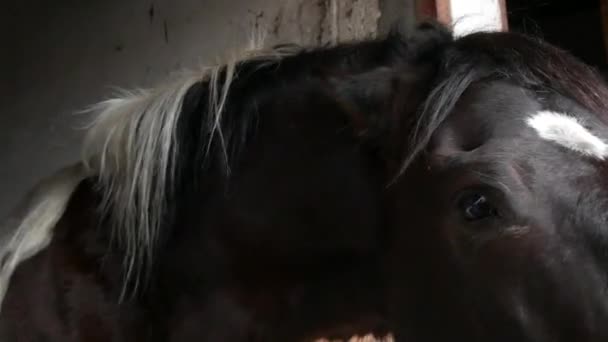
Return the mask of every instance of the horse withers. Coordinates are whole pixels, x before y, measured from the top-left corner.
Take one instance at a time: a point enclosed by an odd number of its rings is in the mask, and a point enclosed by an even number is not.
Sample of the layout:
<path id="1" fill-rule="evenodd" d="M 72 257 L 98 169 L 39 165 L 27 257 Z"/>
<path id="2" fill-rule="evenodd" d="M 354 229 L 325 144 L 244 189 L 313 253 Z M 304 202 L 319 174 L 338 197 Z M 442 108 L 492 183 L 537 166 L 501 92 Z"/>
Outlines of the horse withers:
<path id="1" fill-rule="evenodd" d="M 3 240 L 1 286 L 7 287 L 0 313 L 0 338 L 14 341 L 304 341 L 322 337 L 346 338 L 356 334 L 392 332 L 396 341 L 466 340 L 471 341 L 602 341 L 608 338 L 605 209 L 608 192 L 604 176 L 608 146 L 608 113 L 604 103 L 608 90 L 596 73 L 567 53 L 534 38 L 511 33 L 476 33 L 455 40 L 444 26 L 425 23 L 408 38 L 396 31 L 383 38 L 308 49 L 284 46 L 179 77 L 152 90 L 123 94 L 93 107 L 97 116 L 84 141 L 82 163 L 46 181 L 5 227 L 9 238 Z"/>

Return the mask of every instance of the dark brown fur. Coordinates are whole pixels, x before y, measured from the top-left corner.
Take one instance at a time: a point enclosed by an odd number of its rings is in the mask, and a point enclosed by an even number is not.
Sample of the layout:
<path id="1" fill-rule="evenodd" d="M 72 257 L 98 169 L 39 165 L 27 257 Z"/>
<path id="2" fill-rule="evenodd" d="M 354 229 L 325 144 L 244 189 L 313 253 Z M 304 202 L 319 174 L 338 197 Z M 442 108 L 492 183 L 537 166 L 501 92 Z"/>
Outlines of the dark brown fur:
<path id="1" fill-rule="evenodd" d="M 604 162 L 590 160 L 541 140 L 521 119 L 541 109 L 565 112 L 583 119 L 599 136 L 608 139 L 605 121 L 607 89 L 594 72 L 565 53 L 538 41 L 511 33 L 475 34 L 455 41 L 441 26 L 424 24 L 409 39 L 395 33 L 386 38 L 307 51 L 263 66 L 253 61 L 240 63 L 221 123 L 230 157 L 227 166 L 216 141 L 206 156 L 200 154 L 209 137 L 202 134 L 209 85 L 202 81 L 191 88 L 180 116 L 178 174 L 175 184 L 169 184 L 175 191 L 152 265 L 135 297 L 119 302 L 124 280 L 124 250 L 110 238 L 106 218 L 99 210 L 101 189 L 93 176 L 78 186 L 48 248 L 20 266 L 13 277 L 0 320 L 0 337 L 7 341 L 303 341 L 319 337 L 348 337 L 355 334 L 395 332 L 397 341 L 602 341 L 608 338 L 608 300 L 603 292 L 606 281 L 605 205 L 608 201 Z M 460 198 L 471 194 L 484 196 L 490 201 L 480 217 L 465 218 Z"/>

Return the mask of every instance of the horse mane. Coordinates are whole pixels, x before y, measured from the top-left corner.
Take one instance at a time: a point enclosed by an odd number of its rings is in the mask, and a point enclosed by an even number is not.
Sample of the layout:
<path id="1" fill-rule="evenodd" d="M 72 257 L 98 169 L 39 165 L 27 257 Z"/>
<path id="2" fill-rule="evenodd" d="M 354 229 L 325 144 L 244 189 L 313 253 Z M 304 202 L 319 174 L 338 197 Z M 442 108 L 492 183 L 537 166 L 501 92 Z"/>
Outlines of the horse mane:
<path id="1" fill-rule="evenodd" d="M 201 131 L 208 139 L 199 151 L 203 158 L 216 158 L 212 152 L 211 146 L 217 138 L 220 156 L 225 162 L 227 172 L 229 172 L 229 152 L 233 148 L 227 144 L 222 125 L 222 116 L 233 81 L 238 78 L 238 64 L 255 61 L 259 66 L 275 63 L 285 56 L 297 53 L 301 49 L 296 46 L 281 46 L 270 49 L 255 48 L 248 50 L 239 57 L 230 59 L 225 63 L 195 71 L 182 71 L 179 76 L 155 88 L 147 90 L 123 91 L 117 96 L 94 105 L 86 112 L 93 112 L 96 116 L 85 137 L 82 152 L 82 159 L 88 173 L 96 177 L 102 197 L 101 208 L 102 215 L 107 218 L 110 225 L 112 239 L 124 250 L 125 284 L 132 280 L 135 292 L 145 267 L 151 263 L 169 207 L 174 195 L 177 173 L 176 167 L 180 149 L 178 126 L 185 107 L 185 100 L 196 86 L 204 84 L 208 101 L 204 109 L 196 114 L 202 123 Z"/>
<path id="2" fill-rule="evenodd" d="M 79 163 L 61 169 L 37 183 L 0 226 L 0 277 L 0 309 L 12 275 L 18 265 L 36 254 L 48 246 L 53 235 L 53 228 L 61 218 L 66 210 L 72 194 L 78 185 L 86 176 L 83 165 Z"/>
<path id="3" fill-rule="evenodd" d="M 260 42 L 255 42 L 244 52 L 215 65 L 194 70 L 184 70 L 159 86 L 149 89 L 121 90 L 110 98 L 93 105 L 83 112 L 95 116 L 86 132 L 81 153 L 82 173 L 71 179 L 77 183 L 65 182 L 68 191 L 54 197 L 56 215 L 45 215 L 45 222 L 32 222 L 39 212 L 35 207 L 18 219 L 28 224 L 26 229 L 46 229 L 49 240 L 54 226 L 64 212 L 72 193 L 80 181 L 86 177 L 92 179 L 100 196 L 99 213 L 101 225 L 108 227 L 112 245 L 123 254 L 123 285 L 121 300 L 129 293 L 135 295 L 143 278 L 149 276 L 155 254 L 160 246 L 162 229 L 174 218 L 179 190 L 196 181 L 184 175 L 186 167 L 199 173 L 211 164 L 226 175 L 230 173 L 230 160 L 244 143 L 248 122 L 238 115 L 232 115 L 234 98 L 248 92 L 249 83 L 262 84 L 278 79 L 274 73 L 257 73 L 262 69 L 272 72 L 282 62 L 290 65 L 281 77 L 292 78 L 296 74 L 305 77 L 325 67 L 329 59 L 336 69 L 360 72 L 381 63 L 393 63 L 392 57 L 405 55 L 406 42 L 397 31 L 385 40 L 375 40 L 364 42 L 341 43 L 342 48 L 335 50 L 329 45 L 310 49 L 294 45 L 282 45 L 267 49 L 261 47 Z M 407 43 L 419 47 L 413 50 L 427 51 L 433 46 L 430 38 Z M 311 63 L 302 65 L 299 55 L 305 55 Z M 5 250 L 6 246 L 0 245 L 0 258 Z M 46 246 L 41 243 L 39 248 L 32 249 L 35 253 Z M 20 223 L 14 222 L 11 227 L 18 227 Z"/>
<path id="4" fill-rule="evenodd" d="M 602 120 L 608 123 L 608 89 L 603 79 L 598 72 L 580 61 L 569 53 L 545 42 L 539 38 L 512 32 L 479 32 L 464 36 L 447 45 L 439 54 L 439 68 L 431 91 L 421 107 L 413 125 L 407 146 L 407 151 L 398 174 L 400 176 L 426 147 L 435 131 L 452 111 L 460 98 L 473 83 L 486 80 L 508 80 L 539 94 L 548 93 L 558 94 L 576 101 L 581 106 L 594 113 Z"/>

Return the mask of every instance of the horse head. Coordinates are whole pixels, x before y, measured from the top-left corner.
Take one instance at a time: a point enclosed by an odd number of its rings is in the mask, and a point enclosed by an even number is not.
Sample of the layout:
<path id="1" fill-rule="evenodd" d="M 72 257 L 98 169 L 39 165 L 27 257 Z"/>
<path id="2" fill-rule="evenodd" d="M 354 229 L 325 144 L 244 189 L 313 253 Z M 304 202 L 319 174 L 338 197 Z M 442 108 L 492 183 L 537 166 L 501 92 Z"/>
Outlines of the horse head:
<path id="1" fill-rule="evenodd" d="M 390 257 L 393 291 L 400 299 L 392 302 L 394 312 L 402 319 L 399 329 L 414 341 L 450 339 L 474 341 L 598 341 L 607 339 L 608 303 L 605 290 L 607 282 L 606 227 L 608 191 L 606 180 L 606 158 L 608 149 L 608 89 L 597 74 L 567 53 L 538 40 L 512 33 L 479 33 L 460 38 L 440 53 L 440 68 L 410 138 L 409 153 L 391 190 L 393 246 Z"/>

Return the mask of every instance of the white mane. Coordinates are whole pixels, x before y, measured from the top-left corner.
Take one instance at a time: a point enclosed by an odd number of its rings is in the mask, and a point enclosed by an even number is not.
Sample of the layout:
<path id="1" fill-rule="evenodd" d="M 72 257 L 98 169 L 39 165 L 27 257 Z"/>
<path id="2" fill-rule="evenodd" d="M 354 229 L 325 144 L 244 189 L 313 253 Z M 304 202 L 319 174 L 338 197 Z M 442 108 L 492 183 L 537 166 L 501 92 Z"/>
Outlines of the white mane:
<path id="1" fill-rule="evenodd" d="M 173 181 L 175 165 L 176 138 L 175 133 L 183 99 L 190 87 L 202 79 L 201 75 L 192 74 L 168 84 L 149 91 L 125 92 L 123 96 L 108 100 L 96 105 L 93 109 L 98 113 L 95 121 L 85 138 L 83 149 L 83 160 L 89 172 L 97 176 L 103 193 L 102 209 L 107 213 L 112 225 L 112 234 L 126 250 L 129 260 L 125 260 L 129 277 L 135 266 L 144 262 L 144 258 L 149 258 L 157 236 L 160 223 L 165 212 L 167 195 L 167 185 Z"/>
<path id="2" fill-rule="evenodd" d="M 212 138 L 218 139 L 227 160 L 226 147 L 220 125 L 221 118 L 232 81 L 236 78 L 235 71 L 238 62 L 254 60 L 272 62 L 298 51 L 293 48 L 248 51 L 243 58 L 235 59 L 223 65 L 203 69 L 197 72 L 186 72 L 180 77 L 155 89 L 124 93 L 119 97 L 102 102 L 92 107 L 98 116 L 86 135 L 83 151 L 83 160 L 90 174 L 97 175 L 103 192 L 103 209 L 111 220 L 113 236 L 126 252 L 125 264 L 126 280 L 136 280 L 133 286 L 137 287 L 142 266 L 151 262 L 160 231 L 161 223 L 167 212 L 167 202 L 170 198 L 173 188 L 179 140 L 176 131 L 182 108 L 184 98 L 191 87 L 198 82 L 208 83 L 209 101 L 206 112 L 201 112 Z M 206 146 L 200 146 L 203 154 L 213 141 L 208 141 Z"/>
<path id="3" fill-rule="evenodd" d="M 51 240 L 53 233 L 53 229 L 64 213 L 72 194 L 79 183 L 84 179 L 86 174 L 81 163 L 65 168 L 38 183 L 17 209 L 0 227 L 0 232 L 5 235 L 0 238 L 0 308 L 11 277 L 16 267 L 22 262 L 28 259 L 47 247 Z"/>
<path id="4" fill-rule="evenodd" d="M 205 112 L 201 112 L 212 138 L 219 139 L 226 159 L 226 149 L 220 125 L 222 115 L 231 84 L 238 76 L 234 73 L 239 62 L 256 61 L 262 66 L 302 50 L 296 47 L 283 47 L 269 50 L 252 49 L 222 65 L 206 68 L 193 72 L 185 72 L 165 84 L 149 90 L 123 91 L 120 95 L 92 106 L 87 112 L 94 112 L 96 116 L 85 137 L 82 152 L 82 162 L 62 170 L 40 183 L 20 206 L 18 211 L 0 226 L 0 307 L 15 268 L 22 262 L 46 248 L 51 241 L 54 227 L 64 214 L 68 203 L 78 184 L 86 177 L 96 177 L 102 192 L 102 209 L 110 221 L 112 237 L 126 250 L 124 263 L 126 275 L 124 293 L 127 281 L 134 281 L 137 287 L 142 267 L 152 261 L 152 252 L 156 245 L 174 182 L 179 137 L 176 131 L 182 108 L 184 98 L 191 87 L 200 81 L 207 84 L 209 102 Z M 208 141 L 205 146 L 200 146 L 203 155 L 213 141 Z"/>

